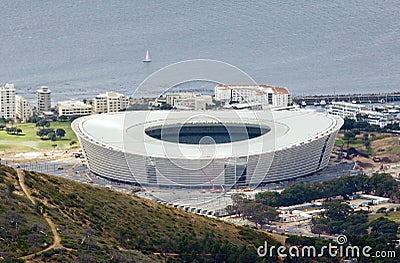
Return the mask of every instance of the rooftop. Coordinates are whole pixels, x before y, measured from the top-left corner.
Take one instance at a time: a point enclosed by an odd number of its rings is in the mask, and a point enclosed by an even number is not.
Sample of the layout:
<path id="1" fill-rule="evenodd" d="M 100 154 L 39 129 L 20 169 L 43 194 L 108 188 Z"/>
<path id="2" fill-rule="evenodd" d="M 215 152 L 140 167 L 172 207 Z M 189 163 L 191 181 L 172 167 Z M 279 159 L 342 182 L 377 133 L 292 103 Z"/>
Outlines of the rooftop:
<path id="1" fill-rule="evenodd" d="M 36 91 L 39 93 L 51 93 L 51 91 L 48 86 L 42 86 Z"/>
<path id="2" fill-rule="evenodd" d="M 218 89 L 226 90 L 227 89 L 231 89 L 250 90 L 258 90 L 261 92 L 279 94 L 289 94 L 289 92 L 287 88 L 283 87 L 277 87 L 264 84 L 256 85 L 258 84 L 219 84 L 215 87 Z"/>
<path id="3" fill-rule="evenodd" d="M 283 149 L 315 140 L 332 132 L 343 124 L 343 119 L 334 116 L 308 111 L 279 111 L 275 112 L 263 111 L 226 111 L 140 111 L 108 114 L 94 115 L 77 119 L 79 129 L 88 138 L 106 147 L 116 148 L 118 150 L 139 154 L 164 157 L 167 152 L 178 158 L 186 157 L 195 158 L 209 158 L 208 151 L 216 158 L 226 158 L 233 155 L 235 156 L 252 155 Z M 269 127 L 271 131 L 252 139 L 228 143 L 205 145 L 180 144 L 162 141 L 146 135 L 145 130 L 160 125 L 190 123 L 212 123 L 217 121 L 224 123 L 239 123 L 250 124 L 254 123 Z"/>
<path id="4" fill-rule="evenodd" d="M 96 98 L 107 98 L 107 97 L 111 98 L 114 97 L 112 98 L 121 97 L 125 97 L 125 95 L 115 92 L 105 92 L 107 93 L 102 93 L 96 96 Z"/>
<path id="5" fill-rule="evenodd" d="M 57 107 L 70 108 L 90 108 L 93 106 L 84 103 L 81 101 L 62 101 L 57 103 Z"/>
<path id="6" fill-rule="evenodd" d="M 10 83 L 6 83 L 4 86 L 0 87 L 1 90 L 11 90 L 15 91 L 14 84 Z"/>

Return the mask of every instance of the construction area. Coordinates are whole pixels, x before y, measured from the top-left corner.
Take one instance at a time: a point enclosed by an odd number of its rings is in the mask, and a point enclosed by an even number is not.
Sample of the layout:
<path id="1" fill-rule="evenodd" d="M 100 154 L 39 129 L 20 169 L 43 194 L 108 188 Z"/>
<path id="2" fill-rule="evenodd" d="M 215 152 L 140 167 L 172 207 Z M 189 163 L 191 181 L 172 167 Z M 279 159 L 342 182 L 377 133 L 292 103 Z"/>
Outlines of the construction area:
<path id="1" fill-rule="evenodd" d="M 397 164 L 400 163 L 400 138 L 398 135 L 377 133 L 364 133 L 356 135 L 354 139 L 346 139 L 344 133 L 339 133 L 335 145 L 331 158 L 330 165 L 335 165 L 342 162 L 351 162 L 356 164 L 354 168 L 367 173 L 382 172 L 390 168 L 395 172 L 394 170 Z"/>

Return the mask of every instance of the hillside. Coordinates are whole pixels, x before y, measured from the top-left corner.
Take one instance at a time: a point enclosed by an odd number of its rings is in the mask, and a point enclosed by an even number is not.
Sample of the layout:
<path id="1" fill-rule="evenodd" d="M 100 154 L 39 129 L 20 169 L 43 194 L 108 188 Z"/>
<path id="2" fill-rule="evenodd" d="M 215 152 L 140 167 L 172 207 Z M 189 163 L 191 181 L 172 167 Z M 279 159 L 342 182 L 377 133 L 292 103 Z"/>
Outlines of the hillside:
<path id="1" fill-rule="evenodd" d="M 102 188 L 81 184 L 60 178 L 38 173 L 18 171 L 8 167 L 0 166 L 0 259 L 17 258 L 22 257 L 31 261 L 42 262 L 164 262 L 191 262 L 195 260 L 202 262 L 257 262 L 256 248 L 267 240 L 270 245 L 277 243 L 260 231 L 236 226 L 213 219 L 188 213 L 147 200 Z"/>

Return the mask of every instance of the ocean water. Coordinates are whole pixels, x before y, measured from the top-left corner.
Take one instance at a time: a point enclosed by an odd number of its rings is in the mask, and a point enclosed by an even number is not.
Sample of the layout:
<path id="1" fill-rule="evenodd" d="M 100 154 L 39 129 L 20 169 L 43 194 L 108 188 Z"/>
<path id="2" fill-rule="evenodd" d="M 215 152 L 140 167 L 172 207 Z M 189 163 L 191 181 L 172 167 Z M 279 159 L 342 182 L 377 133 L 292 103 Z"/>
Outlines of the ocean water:
<path id="1" fill-rule="evenodd" d="M 130 95 L 134 93 L 136 87 L 150 74 L 172 63 L 184 60 L 204 58 L 227 62 L 243 70 L 259 83 L 286 86 L 295 94 L 334 94 L 361 92 L 390 92 L 399 91 L 400 73 L 400 1 L 321 1 L 317 0 L 265 1 L 181 1 L 98 1 L 2 0 L 0 6 L 2 13 L 0 51 L 0 83 L 11 82 L 15 84 L 18 93 L 24 95 L 33 103 L 36 89 L 42 85 L 48 85 L 53 92 L 53 101 L 69 99 L 91 98 L 100 92 L 112 90 Z M 147 48 L 151 51 L 153 62 L 147 64 L 142 62 Z"/>

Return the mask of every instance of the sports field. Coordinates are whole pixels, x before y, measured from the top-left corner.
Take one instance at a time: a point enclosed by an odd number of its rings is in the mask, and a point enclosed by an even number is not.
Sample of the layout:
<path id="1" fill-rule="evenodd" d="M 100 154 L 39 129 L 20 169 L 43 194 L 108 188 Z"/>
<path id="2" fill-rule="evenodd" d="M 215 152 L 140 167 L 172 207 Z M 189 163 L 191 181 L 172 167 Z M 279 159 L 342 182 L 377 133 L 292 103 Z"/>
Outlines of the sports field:
<path id="1" fill-rule="evenodd" d="M 74 132 L 72 131 L 70 122 L 51 122 L 49 127 L 54 129 L 61 128 L 66 131 L 65 137 L 60 140 L 58 137 L 56 141 L 47 140 L 43 140 L 35 134 L 39 129 L 34 123 L 14 124 L 17 128 L 22 129 L 22 133 L 17 135 L 7 134 L 5 130 L 0 130 L 0 151 L 11 152 L 22 152 L 41 151 L 50 150 L 54 149 L 53 145 L 57 143 L 56 149 L 61 150 L 70 148 L 70 141 L 75 140 L 78 146 L 79 142 Z M 8 124 L 7 127 L 12 126 Z"/>

